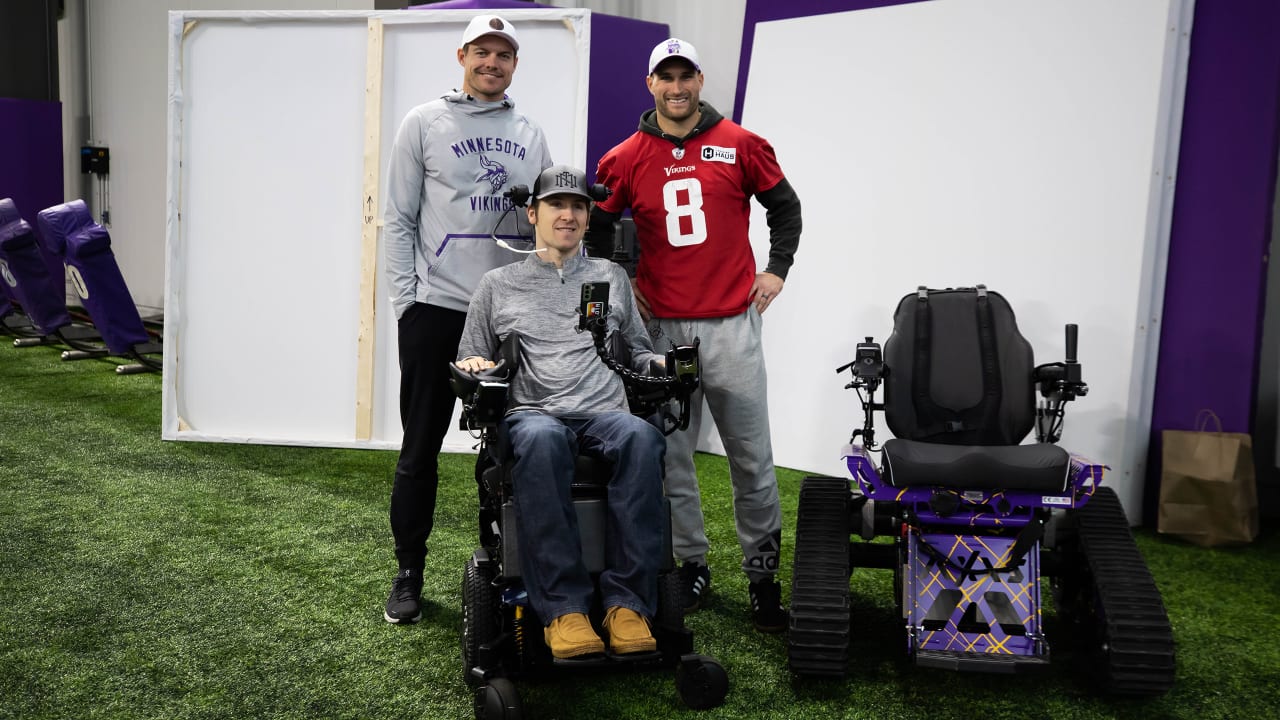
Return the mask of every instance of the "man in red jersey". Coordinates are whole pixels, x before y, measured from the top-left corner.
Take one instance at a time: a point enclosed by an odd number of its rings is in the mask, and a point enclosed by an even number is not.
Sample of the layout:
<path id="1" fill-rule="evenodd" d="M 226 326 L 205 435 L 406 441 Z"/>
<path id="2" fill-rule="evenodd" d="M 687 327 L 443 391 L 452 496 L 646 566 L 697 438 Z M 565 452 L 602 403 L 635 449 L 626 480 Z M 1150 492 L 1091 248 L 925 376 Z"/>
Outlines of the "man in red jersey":
<path id="1" fill-rule="evenodd" d="M 585 243 L 591 255 L 611 257 L 613 224 L 627 207 L 632 210 L 641 257 L 632 283 L 638 305 L 659 348 L 665 342 L 687 344 L 701 338 L 702 385 L 697 395 L 705 395 L 728 456 L 733 489 L 736 529 L 744 557 L 742 567 L 749 577 L 753 624 L 761 632 L 781 632 L 788 624 L 777 580 L 781 518 L 768 419 L 765 366 L 761 341 L 762 315 L 781 292 L 801 234 L 801 205 L 767 141 L 723 117 L 699 98 L 704 79 L 694 47 L 674 37 L 659 44 L 651 53 L 646 83 L 655 100 L 655 109 L 642 114 L 638 131 L 607 153 L 599 162 L 598 180 L 614 192 L 594 209 Z M 701 419 L 702 397 L 694 396 L 690 428 L 669 437 L 666 461 L 666 493 L 671 502 L 674 548 L 685 584 L 687 611 L 697 610 L 709 590 L 708 548 L 693 457 Z M 754 195 L 766 209 L 770 235 L 769 260 L 764 272 L 758 272 L 748 236 L 750 200 Z"/>

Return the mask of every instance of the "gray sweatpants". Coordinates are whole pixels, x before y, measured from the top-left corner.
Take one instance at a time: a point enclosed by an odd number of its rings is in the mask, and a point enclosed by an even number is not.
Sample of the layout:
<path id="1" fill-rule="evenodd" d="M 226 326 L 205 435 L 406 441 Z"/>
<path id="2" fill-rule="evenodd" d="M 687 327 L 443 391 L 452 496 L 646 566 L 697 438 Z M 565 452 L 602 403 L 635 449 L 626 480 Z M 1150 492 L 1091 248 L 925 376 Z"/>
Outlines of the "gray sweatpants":
<path id="1" fill-rule="evenodd" d="M 767 401 L 767 381 L 761 338 L 762 318 L 753 306 L 739 316 L 705 319 L 659 319 L 650 328 L 656 351 L 663 353 L 670 344 L 692 344 L 695 337 L 700 338 L 701 388 L 691 399 L 692 414 L 689 429 L 668 436 L 666 459 L 666 494 L 671 504 L 674 553 L 679 560 L 705 563 L 709 544 L 705 533 L 698 482 L 693 459 L 701 422 L 704 396 L 715 422 L 728 458 L 733 494 L 733 505 L 737 534 L 744 556 L 742 568 L 754 582 L 777 574 L 779 564 L 781 516 L 777 482 L 773 462 Z"/>

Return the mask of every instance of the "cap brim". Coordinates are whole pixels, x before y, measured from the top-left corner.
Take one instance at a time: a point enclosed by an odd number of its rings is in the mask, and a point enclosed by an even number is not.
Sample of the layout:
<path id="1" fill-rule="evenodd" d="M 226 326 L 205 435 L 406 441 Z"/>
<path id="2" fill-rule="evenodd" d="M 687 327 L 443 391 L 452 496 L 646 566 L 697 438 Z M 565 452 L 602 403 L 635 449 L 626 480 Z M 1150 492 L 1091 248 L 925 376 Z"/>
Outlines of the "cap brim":
<path id="1" fill-rule="evenodd" d="M 697 72 L 701 72 L 699 65 L 683 55 L 670 55 L 665 57 L 654 65 L 651 69 L 649 74 L 651 75 L 665 65 L 674 62 L 681 62 L 690 66 Z"/>
<path id="2" fill-rule="evenodd" d="M 513 49 L 518 52 L 519 48 L 519 44 L 512 36 L 496 30 L 483 33 L 473 38 L 464 41 L 463 45 L 469 44 L 490 36 L 499 38 L 504 40 L 511 44 Z"/>
<path id="3" fill-rule="evenodd" d="M 587 194 L 581 191 L 569 190 L 556 190 L 554 191 L 546 192 L 536 196 L 536 199 L 540 200 L 559 195 L 566 195 L 580 197 L 592 203 L 593 199 Z"/>

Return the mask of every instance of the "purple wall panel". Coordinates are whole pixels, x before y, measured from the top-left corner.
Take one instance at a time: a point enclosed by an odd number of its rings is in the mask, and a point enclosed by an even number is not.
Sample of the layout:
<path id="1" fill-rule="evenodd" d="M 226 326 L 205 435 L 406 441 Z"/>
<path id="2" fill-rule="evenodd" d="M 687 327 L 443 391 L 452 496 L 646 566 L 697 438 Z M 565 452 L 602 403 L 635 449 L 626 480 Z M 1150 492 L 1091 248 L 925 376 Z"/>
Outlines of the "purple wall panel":
<path id="1" fill-rule="evenodd" d="M 63 202 L 63 162 L 61 116 L 61 103 L 55 102 L 0 98 L 0 197 L 11 198 L 22 216 L 33 228 L 37 227 L 37 215 L 41 209 Z M 64 270 L 61 261 L 44 254 L 41 247 L 42 255 L 52 277 L 64 277 Z"/>
<path id="2" fill-rule="evenodd" d="M 1272 0 L 1198 1 L 1195 10 L 1168 263 L 1146 489 L 1146 518 L 1156 516 L 1163 429 L 1191 429 L 1198 411 L 1206 407 L 1217 413 L 1225 431 L 1250 432 L 1258 378 L 1268 247 L 1272 229 L 1272 206 L 1276 190 L 1277 133 L 1280 123 L 1280 4 Z"/>
<path id="3" fill-rule="evenodd" d="M 637 130 L 641 113 L 654 107 L 654 101 L 645 84 L 648 57 L 653 48 L 671 35 L 667 25 L 593 13 L 592 22 L 591 60 L 588 117 L 587 168 L 589 174 L 594 179 L 599 160 L 607 151 Z"/>
<path id="4" fill-rule="evenodd" d="M 591 31 L 586 170 L 593 179 L 601 156 L 636 130 L 640 114 L 653 106 L 653 100 L 644 83 L 646 61 L 653 46 L 670 36 L 667 25 L 592 12 Z M 409 9 L 558 9 L 551 6 L 517 0 L 449 0 L 433 4 L 413 6 Z"/>

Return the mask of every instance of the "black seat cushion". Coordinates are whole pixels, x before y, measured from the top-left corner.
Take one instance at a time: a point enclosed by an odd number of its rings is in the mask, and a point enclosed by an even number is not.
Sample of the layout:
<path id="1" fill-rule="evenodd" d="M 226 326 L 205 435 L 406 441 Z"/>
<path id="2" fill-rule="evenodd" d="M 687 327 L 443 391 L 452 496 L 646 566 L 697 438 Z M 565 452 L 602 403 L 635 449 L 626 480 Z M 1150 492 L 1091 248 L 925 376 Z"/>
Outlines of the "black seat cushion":
<path id="1" fill-rule="evenodd" d="M 606 487 L 611 479 L 613 467 L 608 461 L 585 453 L 580 453 L 575 460 L 575 472 L 572 487 L 576 489 L 588 487 Z"/>
<path id="2" fill-rule="evenodd" d="M 1066 489 L 1070 465 L 1070 455 L 1063 449 L 1050 444 L 995 446 L 949 445 L 897 438 L 886 441 L 883 448 L 883 478 L 891 486 L 899 488 L 926 486 L 937 486 L 961 489 L 1018 490 L 1052 493 L 1060 493 Z"/>
<path id="3" fill-rule="evenodd" d="M 576 497 L 601 497 L 606 490 L 612 477 L 612 465 L 606 460 L 581 452 L 575 459 L 574 477 L 571 482 L 571 496 Z M 493 487 L 498 477 L 504 477 L 507 482 L 511 482 L 510 472 L 511 462 L 503 465 L 488 468 L 484 475 L 486 483 Z"/>

